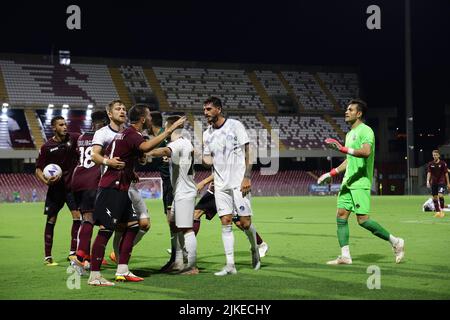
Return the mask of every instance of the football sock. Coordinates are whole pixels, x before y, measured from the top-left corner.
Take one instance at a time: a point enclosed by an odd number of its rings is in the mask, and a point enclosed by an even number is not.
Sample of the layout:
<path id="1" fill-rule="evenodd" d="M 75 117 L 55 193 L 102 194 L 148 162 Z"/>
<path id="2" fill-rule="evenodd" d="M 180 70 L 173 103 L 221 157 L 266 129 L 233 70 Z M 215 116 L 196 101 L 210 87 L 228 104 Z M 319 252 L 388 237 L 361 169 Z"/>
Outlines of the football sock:
<path id="1" fill-rule="evenodd" d="M 44 238 L 45 248 L 45 255 L 46 257 L 51 256 L 52 247 L 53 241 L 53 237 L 55 224 L 50 222 L 47 222 L 45 228 Z"/>
<path id="2" fill-rule="evenodd" d="M 359 225 L 366 229 L 370 231 L 375 235 L 384 240 L 389 241 L 389 232 L 376 222 L 370 219 L 368 219 Z"/>
<path id="3" fill-rule="evenodd" d="M 196 237 L 194 232 L 189 232 L 184 234 L 185 245 L 187 252 L 187 259 L 188 261 L 187 266 L 188 268 L 192 268 L 196 266 L 196 262 L 197 242 Z"/>
<path id="4" fill-rule="evenodd" d="M 442 211 L 444 207 L 445 209 L 445 206 L 444 197 L 440 197 L 439 200 L 440 208 Z"/>
<path id="5" fill-rule="evenodd" d="M 252 250 L 256 250 L 256 231 L 253 224 L 250 224 L 250 227 L 244 231 L 248 238 L 251 245 Z"/>
<path id="6" fill-rule="evenodd" d="M 70 251 L 72 252 L 76 252 L 77 248 L 78 238 L 78 232 L 81 225 L 81 220 L 73 220 L 73 222 L 71 232 L 71 242 Z"/>
<path id="7" fill-rule="evenodd" d="M 143 237 L 147 232 L 150 229 L 145 230 L 141 229 L 139 229 L 138 233 L 137 233 L 135 238 L 134 241 L 133 246 L 135 246 Z"/>
<path id="8" fill-rule="evenodd" d="M 434 206 L 435 210 L 435 212 L 439 212 L 441 211 L 439 201 L 438 199 L 433 199 Z"/>
<path id="9" fill-rule="evenodd" d="M 349 242 L 349 233 L 348 220 L 346 219 L 337 218 L 337 231 L 338 241 L 341 248 L 345 246 L 348 246 Z"/>
<path id="10" fill-rule="evenodd" d="M 184 236 L 182 232 L 177 232 L 175 235 L 175 239 L 177 240 L 175 252 L 175 261 L 177 262 L 184 263 L 183 250 L 185 244 L 184 241 Z"/>
<path id="11" fill-rule="evenodd" d="M 177 232 L 170 230 L 170 234 L 171 238 L 170 237 L 171 243 L 171 254 L 170 261 L 175 261 L 177 248 L 178 238 Z"/>
<path id="12" fill-rule="evenodd" d="M 118 264 L 116 274 L 125 274 L 129 272 L 128 264 Z"/>
<path id="13" fill-rule="evenodd" d="M 80 227 L 78 236 L 79 238 L 77 254 L 77 257 L 79 261 L 83 261 L 90 253 L 90 243 L 93 231 L 93 226 L 90 222 L 84 221 L 83 221 Z"/>
<path id="14" fill-rule="evenodd" d="M 198 220 L 194 219 L 193 224 L 193 230 L 196 236 L 198 234 L 200 227 L 201 220 L 199 218 Z"/>
<path id="15" fill-rule="evenodd" d="M 392 235 L 389 235 L 389 241 L 393 246 L 397 244 L 398 242 L 398 238 Z"/>
<path id="16" fill-rule="evenodd" d="M 229 225 L 222 225 L 222 238 L 226 257 L 226 261 L 227 265 L 234 265 L 234 235 L 232 231 L 232 226 L 231 224 Z"/>
<path id="17" fill-rule="evenodd" d="M 260 245 L 263 241 L 258 232 L 256 232 L 256 239 L 257 245 Z"/>
<path id="18" fill-rule="evenodd" d="M 104 230 L 99 230 L 95 240 L 92 247 L 91 262 L 91 271 L 100 271 L 100 267 L 103 259 L 104 257 L 106 246 L 113 233 L 114 232 L 110 230 L 106 230 L 102 229 Z"/>
<path id="19" fill-rule="evenodd" d="M 131 255 L 134 241 L 139 230 L 139 225 L 136 224 L 127 228 L 125 232 L 123 234 L 122 239 L 120 245 L 119 257 L 118 264 L 124 264 L 128 265 Z"/>
<path id="20" fill-rule="evenodd" d="M 344 245 L 346 246 L 341 247 L 341 256 L 344 257 L 350 258 L 351 257 L 350 254 L 349 245 Z"/>
<path id="21" fill-rule="evenodd" d="M 115 230 L 117 231 L 114 232 L 113 244 L 113 248 L 116 260 L 116 262 L 118 262 L 120 257 L 120 250 L 119 250 L 122 237 L 124 233 L 124 232 Z"/>

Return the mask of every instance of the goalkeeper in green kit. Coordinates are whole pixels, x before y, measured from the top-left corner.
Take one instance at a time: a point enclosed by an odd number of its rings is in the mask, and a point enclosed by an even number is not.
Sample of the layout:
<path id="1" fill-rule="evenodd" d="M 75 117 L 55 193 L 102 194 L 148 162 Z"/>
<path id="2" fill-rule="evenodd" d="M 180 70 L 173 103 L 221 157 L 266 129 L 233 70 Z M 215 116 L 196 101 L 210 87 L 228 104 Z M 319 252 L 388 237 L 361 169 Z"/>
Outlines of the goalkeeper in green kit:
<path id="1" fill-rule="evenodd" d="M 352 211 L 356 214 L 359 225 L 368 230 L 378 237 L 384 240 L 389 241 L 393 249 L 396 263 L 400 263 L 404 256 L 404 240 L 393 235 L 376 222 L 369 217 L 370 207 L 370 194 L 373 176 L 375 149 L 375 138 L 372 129 L 363 122 L 367 107 L 366 103 L 361 100 L 354 99 L 349 102 L 345 115 L 345 121 L 351 126 L 351 130 L 346 134 L 345 146 L 342 146 L 337 140 L 329 138 L 325 140 L 326 145 L 330 148 L 346 154 L 346 160 L 337 167 L 319 177 L 318 184 L 326 182 L 333 176 L 341 173 L 345 173 L 339 193 L 337 203 L 337 233 L 339 244 L 341 248 L 341 254 L 337 259 L 326 262 L 330 265 L 347 264 L 352 263 L 349 247 L 349 236 L 348 217 Z"/>

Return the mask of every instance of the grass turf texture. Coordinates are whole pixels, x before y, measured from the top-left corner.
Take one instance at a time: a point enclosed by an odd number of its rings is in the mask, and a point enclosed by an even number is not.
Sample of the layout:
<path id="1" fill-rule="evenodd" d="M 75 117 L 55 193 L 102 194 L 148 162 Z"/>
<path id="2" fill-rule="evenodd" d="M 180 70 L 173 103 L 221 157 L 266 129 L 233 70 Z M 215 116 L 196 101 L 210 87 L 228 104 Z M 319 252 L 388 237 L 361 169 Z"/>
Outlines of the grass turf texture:
<path id="1" fill-rule="evenodd" d="M 198 263 L 201 273 L 196 276 L 159 274 L 158 270 L 169 258 L 166 249 L 170 246 L 168 228 L 163 214 L 161 201 L 148 201 L 153 227 L 134 250 L 129 268 L 136 274 L 145 277 L 145 281 L 138 283 L 119 283 L 113 288 L 87 286 L 87 276 L 81 277 L 81 288 L 69 290 L 66 283 L 69 276 L 67 257 L 69 246 L 69 237 L 72 220 L 66 207 L 60 213 L 55 229 L 53 256 L 60 266 L 48 267 L 43 265 L 43 233 L 45 220 L 42 203 L 0 204 L 0 252 L 2 259 L 0 271 L 4 276 L 0 284 L 0 299 L 217 299 L 450 299 L 450 218 L 436 219 L 432 213 L 423 213 L 420 208 L 426 197 L 389 196 L 372 198 L 372 217 L 394 235 L 403 237 L 406 242 L 406 255 L 403 263 L 396 265 L 390 245 L 357 225 L 354 215 L 349 218 L 350 242 L 353 265 L 329 266 L 324 263 L 340 254 L 336 234 L 336 197 L 253 197 L 254 222 L 262 237 L 271 246 L 268 254 L 262 261 L 262 268 L 258 271 L 252 271 L 249 243 L 244 233 L 234 226 L 235 242 L 235 258 L 238 274 L 234 276 L 218 277 L 212 274 L 221 269 L 225 262 L 219 221 L 216 216 L 211 222 L 203 218 L 198 239 Z M 368 290 L 367 279 L 371 276 L 366 269 L 373 264 L 381 269 L 381 289 Z M 106 279 L 114 279 L 115 266 L 111 264 L 101 270 Z M 112 238 L 106 250 L 107 256 L 111 250 Z"/>

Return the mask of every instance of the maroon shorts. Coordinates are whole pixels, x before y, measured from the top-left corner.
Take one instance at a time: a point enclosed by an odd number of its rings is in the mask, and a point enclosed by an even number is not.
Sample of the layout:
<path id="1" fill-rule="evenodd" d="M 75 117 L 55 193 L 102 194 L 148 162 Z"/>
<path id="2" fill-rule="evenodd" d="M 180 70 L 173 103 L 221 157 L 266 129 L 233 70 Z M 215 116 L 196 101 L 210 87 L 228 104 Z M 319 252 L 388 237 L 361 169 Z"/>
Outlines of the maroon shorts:
<path id="1" fill-rule="evenodd" d="M 70 211 L 78 210 L 74 197 L 72 192 L 66 190 L 63 185 L 58 184 L 54 186 L 49 186 L 46 197 L 45 204 L 44 214 L 50 217 L 58 215 L 59 212 L 63 207 L 66 203 Z"/>
<path id="2" fill-rule="evenodd" d="M 134 210 L 127 191 L 122 191 L 112 188 L 98 188 L 93 217 L 96 225 L 102 225 L 107 229 L 114 230 L 118 224 L 136 221 L 137 222 L 139 218 L 137 213 Z"/>

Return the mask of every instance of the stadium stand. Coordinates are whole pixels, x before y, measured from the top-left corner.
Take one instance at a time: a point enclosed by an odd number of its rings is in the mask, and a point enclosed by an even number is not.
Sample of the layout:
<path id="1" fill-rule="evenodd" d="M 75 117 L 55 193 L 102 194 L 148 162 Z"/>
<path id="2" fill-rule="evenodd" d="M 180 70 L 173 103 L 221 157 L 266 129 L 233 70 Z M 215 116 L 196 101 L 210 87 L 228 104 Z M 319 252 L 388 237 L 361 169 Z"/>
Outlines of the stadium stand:
<path id="1" fill-rule="evenodd" d="M 121 66 L 119 69 L 124 83 L 130 97 L 133 103 L 144 103 L 153 100 L 154 95 L 151 88 L 143 69 L 141 66 Z"/>
<path id="2" fill-rule="evenodd" d="M 270 123 L 273 128 L 278 128 L 280 131 L 280 139 L 289 150 L 293 150 L 303 148 L 308 150 L 315 149 L 327 149 L 323 142 L 327 138 L 331 137 L 339 140 L 339 136 L 333 128 L 330 123 L 327 122 L 319 116 L 266 116 L 266 118 Z"/>
<path id="3" fill-rule="evenodd" d="M 118 96 L 117 92 L 109 74 L 108 69 L 105 65 L 93 64 L 73 64 L 69 66 L 42 64 L 23 64 L 8 60 L 0 60 L 0 64 L 4 79 L 5 86 L 7 90 L 10 104 L 14 104 L 27 106 L 31 105 L 66 104 L 70 104 L 80 106 L 85 106 L 89 104 L 100 105 L 105 105 L 110 101 Z"/>
<path id="4" fill-rule="evenodd" d="M 264 110 L 264 107 L 252 84 L 244 70 L 220 69 L 188 68 L 154 67 L 153 69 L 157 78 L 166 94 L 167 100 L 172 109 L 190 110 L 200 108 L 203 101 L 212 95 L 220 96 L 224 104 L 231 110 L 241 111 Z"/>
<path id="5" fill-rule="evenodd" d="M 282 76 L 287 80 L 300 104 L 307 110 L 320 111 L 334 111 L 334 107 L 331 101 L 327 98 L 325 94 L 320 87 L 313 75 L 309 72 L 287 71 L 283 71 Z"/>
<path id="6" fill-rule="evenodd" d="M 339 109 L 345 109 L 348 102 L 351 98 L 358 97 L 359 93 L 357 75 L 353 73 L 330 73 L 318 72 L 317 74 L 324 83 L 336 101 Z"/>

